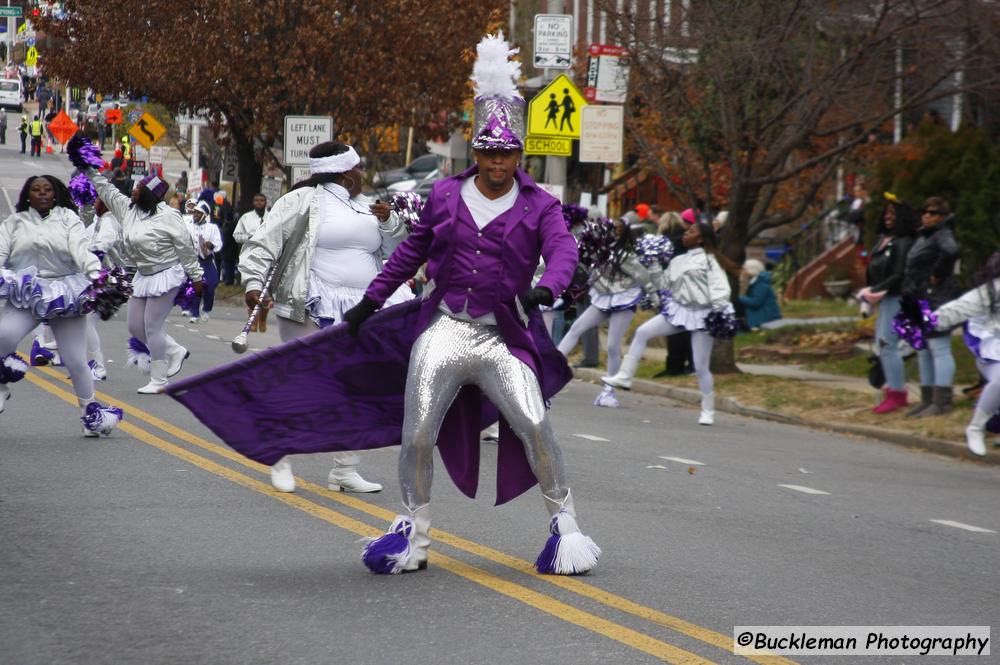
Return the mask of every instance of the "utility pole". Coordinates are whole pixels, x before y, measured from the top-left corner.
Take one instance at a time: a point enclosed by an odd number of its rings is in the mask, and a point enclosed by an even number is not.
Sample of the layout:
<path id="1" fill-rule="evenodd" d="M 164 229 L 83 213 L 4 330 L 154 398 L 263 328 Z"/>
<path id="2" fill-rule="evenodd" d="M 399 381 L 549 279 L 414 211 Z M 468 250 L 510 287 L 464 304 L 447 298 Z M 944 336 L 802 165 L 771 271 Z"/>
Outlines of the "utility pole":
<path id="1" fill-rule="evenodd" d="M 567 158 L 565 157 L 546 155 L 545 179 L 548 184 L 561 186 L 565 188 L 567 181 Z M 548 12 L 555 14 L 563 14 L 565 11 L 565 4 L 564 0 L 549 0 L 548 5 Z M 553 69 L 545 69 L 543 77 L 545 82 L 548 83 L 556 78 L 557 74 Z"/>

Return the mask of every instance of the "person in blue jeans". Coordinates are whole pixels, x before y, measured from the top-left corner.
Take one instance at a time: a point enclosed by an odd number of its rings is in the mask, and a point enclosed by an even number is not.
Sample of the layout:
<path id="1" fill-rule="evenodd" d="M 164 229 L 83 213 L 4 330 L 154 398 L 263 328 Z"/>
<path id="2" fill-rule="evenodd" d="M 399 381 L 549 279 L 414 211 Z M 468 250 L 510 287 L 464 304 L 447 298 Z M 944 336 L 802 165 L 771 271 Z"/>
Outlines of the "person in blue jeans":
<path id="1" fill-rule="evenodd" d="M 195 249 L 198 254 L 198 260 L 204 272 L 204 285 L 201 297 L 197 300 L 193 309 L 189 312 L 191 324 L 208 321 L 214 305 L 214 294 L 219 281 L 219 274 L 215 261 L 215 253 L 222 249 L 222 239 L 220 230 L 218 226 L 210 222 L 211 209 L 205 201 L 200 201 L 191 208 L 191 214 L 185 218 Z"/>
<path id="2" fill-rule="evenodd" d="M 907 256 L 902 291 L 903 296 L 927 301 L 931 309 L 936 309 L 961 295 L 962 290 L 955 273 L 955 265 L 959 257 L 959 247 L 954 235 L 954 218 L 947 201 L 940 197 L 930 197 L 921 209 L 921 225 L 918 230 L 918 236 Z M 943 414 L 952 410 L 955 363 L 952 353 L 950 331 L 936 332 L 926 338 L 926 348 L 917 351 L 921 388 L 921 403 L 907 413 L 908 417 L 924 417 Z"/>
<path id="3" fill-rule="evenodd" d="M 914 242 L 913 236 L 917 223 L 917 212 L 891 194 L 887 193 L 888 202 L 883 212 L 878 229 L 879 237 L 872 249 L 866 275 L 868 285 L 858 293 L 859 298 L 873 306 L 877 306 L 876 341 L 880 363 L 886 380 L 885 392 L 882 400 L 872 411 L 877 414 L 888 413 L 907 406 L 908 398 L 904 383 L 905 379 L 904 363 L 899 350 L 899 335 L 893 330 L 892 322 L 901 307 L 901 296 L 908 253 Z"/>

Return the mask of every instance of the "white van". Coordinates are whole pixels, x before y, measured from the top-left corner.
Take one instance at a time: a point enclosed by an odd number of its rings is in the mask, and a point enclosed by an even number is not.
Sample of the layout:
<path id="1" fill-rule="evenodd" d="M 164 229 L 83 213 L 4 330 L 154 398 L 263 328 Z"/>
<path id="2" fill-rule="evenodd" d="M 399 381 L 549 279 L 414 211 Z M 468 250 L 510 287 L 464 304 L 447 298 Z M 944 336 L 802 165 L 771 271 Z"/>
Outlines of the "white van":
<path id="1" fill-rule="evenodd" d="M 23 106 L 22 85 L 20 79 L 0 79 L 0 107 L 8 108 L 12 108 L 19 112 L 23 112 Z"/>

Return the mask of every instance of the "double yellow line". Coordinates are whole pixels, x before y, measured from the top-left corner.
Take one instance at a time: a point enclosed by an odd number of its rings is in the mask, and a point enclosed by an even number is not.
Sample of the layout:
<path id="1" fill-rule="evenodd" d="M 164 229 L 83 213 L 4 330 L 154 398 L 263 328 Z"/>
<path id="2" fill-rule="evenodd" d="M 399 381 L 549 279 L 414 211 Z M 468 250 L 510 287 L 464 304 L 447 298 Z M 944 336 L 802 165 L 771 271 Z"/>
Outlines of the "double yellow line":
<path id="1" fill-rule="evenodd" d="M 132 422 L 139 420 L 179 440 L 252 470 L 261 475 L 269 474 L 269 469 L 229 449 L 210 442 L 107 394 L 98 392 L 97 397 L 106 403 L 113 403 L 125 409 L 127 419 L 118 426 L 120 430 L 145 443 L 209 472 L 291 506 L 317 518 L 360 536 L 377 536 L 385 531 L 299 495 L 278 492 L 267 482 L 251 477 L 166 440 Z M 713 665 L 713 661 L 643 633 L 585 611 L 527 587 L 433 550 L 430 554 L 430 563 L 475 583 L 567 622 L 608 638 L 667 662 L 679 665 Z M 435 528 L 432 534 L 435 541 L 530 576 L 535 582 L 544 582 L 609 608 L 676 632 L 732 654 L 732 637 L 639 604 L 586 583 L 579 578 L 536 574 L 532 563 Z M 296 479 L 298 487 L 388 523 L 395 517 L 394 513 L 349 495 L 330 491 L 306 480 Z M 74 393 L 29 373 L 27 380 L 60 399 L 77 405 Z M 793 661 L 778 656 L 746 656 L 750 660 L 763 665 L 796 665 Z M 64 381 L 66 376 L 50 368 L 34 368 L 55 381 Z"/>

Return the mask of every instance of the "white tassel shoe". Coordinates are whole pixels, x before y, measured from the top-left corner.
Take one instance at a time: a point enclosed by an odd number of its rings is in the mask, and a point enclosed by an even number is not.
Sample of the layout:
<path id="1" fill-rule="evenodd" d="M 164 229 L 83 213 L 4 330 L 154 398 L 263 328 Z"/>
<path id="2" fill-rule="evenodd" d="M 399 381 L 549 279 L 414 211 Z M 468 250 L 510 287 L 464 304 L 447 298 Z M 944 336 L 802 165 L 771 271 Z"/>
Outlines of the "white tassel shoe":
<path id="1" fill-rule="evenodd" d="M 550 536 L 543 550 L 536 559 L 535 568 L 540 574 L 578 575 L 585 574 L 595 567 L 602 552 L 593 540 L 581 532 L 575 518 L 575 510 L 569 489 L 563 499 L 555 499 L 543 493 L 547 509 L 550 513 Z"/>
<path id="2" fill-rule="evenodd" d="M 379 492 L 384 488 L 381 484 L 370 482 L 364 479 L 358 472 L 359 456 L 352 453 L 336 453 L 334 460 L 334 466 L 328 474 L 328 488 L 333 491 L 337 491 L 357 493 L 370 493 Z"/>
<path id="3" fill-rule="evenodd" d="M 150 380 L 148 384 L 137 390 L 138 394 L 158 394 L 162 392 L 168 384 L 167 378 L 168 362 L 165 360 L 153 360 L 150 366 Z"/>
<path id="4" fill-rule="evenodd" d="M 280 492 L 290 493 L 295 491 L 296 487 L 295 479 L 291 469 L 290 463 L 287 460 L 281 459 L 270 468 L 271 482 L 273 487 Z"/>
<path id="5" fill-rule="evenodd" d="M 117 407 L 105 407 L 93 400 L 82 409 L 83 413 L 81 420 L 83 424 L 83 436 L 90 438 L 96 438 L 100 436 L 108 436 L 111 432 L 123 419 L 123 410 Z"/>
<path id="6" fill-rule="evenodd" d="M 984 457 L 987 453 L 985 438 L 986 431 L 985 426 L 991 416 L 977 408 L 976 408 L 970 423 L 966 429 L 967 448 L 976 455 Z"/>
<path id="7" fill-rule="evenodd" d="M 594 402 L 594 406 L 610 408 L 619 408 L 620 404 L 612 387 L 606 385 L 596 398 Z"/>
<path id="8" fill-rule="evenodd" d="M 429 513 L 429 504 L 425 504 L 414 509 L 407 508 L 409 515 L 397 515 L 387 533 L 377 538 L 368 538 L 362 553 L 362 561 L 371 572 L 378 574 L 398 574 L 426 569 L 430 542 L 429 533 L 430 518 Z"/>
<path id="9" fill-rule="evenodd" d="M 701 396 L 701 411 L 698 423 L 701 425 L 710 426 L 714 424 L 715 406 L 714 392 Z"/>
<path id="10" fill-rule="evenodd" d="M 604 376 L 601 378 L 602 382 L 609 386 L 630 390 L 634 376 L 638 368 L 639 363 L 639 359 L 626 354 L 622 361 L 621 367 L 618 372 L 613 376 Z"/>

